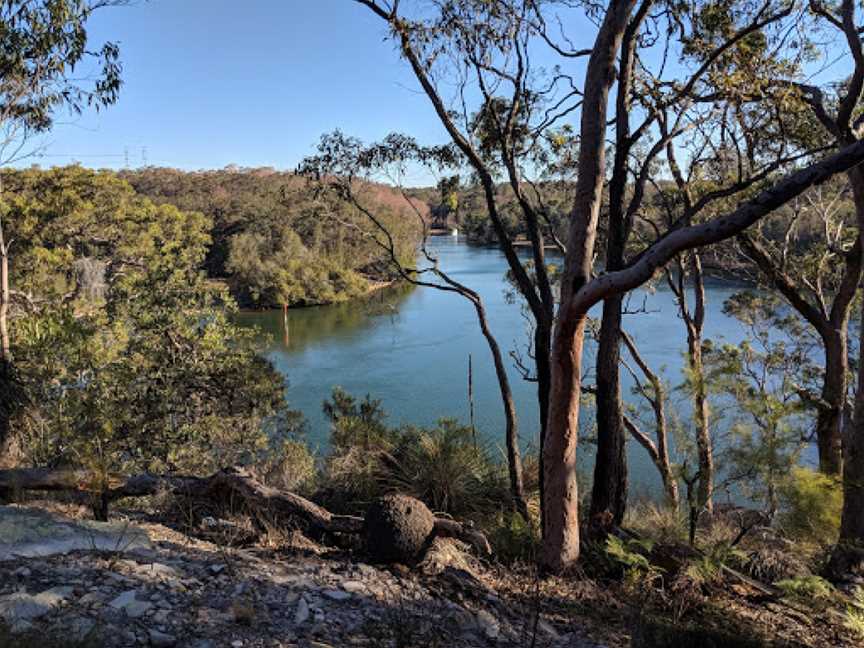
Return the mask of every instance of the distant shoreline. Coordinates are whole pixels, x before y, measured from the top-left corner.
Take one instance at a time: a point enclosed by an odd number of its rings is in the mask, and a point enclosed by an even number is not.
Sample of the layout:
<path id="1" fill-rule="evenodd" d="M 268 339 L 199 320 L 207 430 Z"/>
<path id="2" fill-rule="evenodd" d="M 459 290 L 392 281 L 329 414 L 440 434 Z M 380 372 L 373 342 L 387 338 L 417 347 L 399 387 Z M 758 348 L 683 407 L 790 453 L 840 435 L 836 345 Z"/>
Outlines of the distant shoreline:
<path id="1" fill-rule="evenodd" d="M 288 310 L 294 310 L 317 307 L 327 306 L 359 300 L 365 299 L 380 291 L 384 290 L 397 284 L 401 280 L 395 279 L 388 281 L 377 281 L 367 280 L 369 285 L 364 293 L 355 297 L 341 301 L 333 302 L 325 302 L 296 304 L 288 307 Z M 262 307 L 250 307 L 244 306 L 237 309 L 243 313 L 262 313 L 282 310 L 282 306 L 273 305 Z"/>

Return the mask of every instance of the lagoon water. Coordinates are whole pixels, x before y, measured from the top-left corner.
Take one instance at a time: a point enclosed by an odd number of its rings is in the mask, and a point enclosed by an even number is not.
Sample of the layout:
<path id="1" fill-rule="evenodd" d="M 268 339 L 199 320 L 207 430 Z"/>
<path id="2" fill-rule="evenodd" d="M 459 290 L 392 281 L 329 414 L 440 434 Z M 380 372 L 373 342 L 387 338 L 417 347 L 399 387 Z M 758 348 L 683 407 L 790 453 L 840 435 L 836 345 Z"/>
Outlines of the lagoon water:
<path id="1" fill-rule="evenodd" d="M 258 327 L 268 339 L 267 355 L 288 380 L 287 398 L 292 408 L 302 410 L 309 423 L 309 442 L 325 450 L 329 426 L 322 412 L 322 402 L 337 385 L 361 398 L 368 393 L 381 400 L 390 424 L 432 425 L 443 416 L 469 421 L 467 374 L 469 353 L 473 359 L 475 418 L 478 435 L 493 448 L 503 448 L 504 419 L 491 357 L 478 327 L 474 309 L 462 296 L 433 289 L 397 287 L 385 289 L 360 302 L 289 310 L 287 332 L 283 326 L 281 311 L 239 314 L 241 324 Z M 439 258 L 441 267 L 457 279 L 482 294 L 492 329 L 505 353 L 527 344 L 527 327 L 518 304 L 507 299 L 506 261 L 498 249 L 472 247 L 456 236 L 434 236 L 429 247 Z M 643 354 L 655 371 L 662 370 L 671 387 L 681 382 L 686 338 L 673 295 L 661 281 L 654 292 L 634 292 L 629 309 L 644 311 L 624 317 L 625 328 L 636 339 Z M 707 285 L 705 336 L 719 342 L 739 343 L 745 334 L 738 322 L 722 313 L 723 302 L 743 286 L 712 279 Z M 523 444 L 537 443 L 538 415 L 534 383 L 524 381 L 512 362 L 508 362 Z M 656 493 L 659 479 L 644 450 L 631 440 L 629 450 L 632 493 L 638 496 Z M 590 466 L 591 443 L 580 445 L 580 463 Z M 673 400 L 685 414 L 689 409 L 684 394 L 673 392 Z M 625 397 L 630 399 L 630 378 L 623 372 Z M 719 417 L 729 413 L 718 406 L 713 413 Z M 594 365 L 590 345 L 586 366 Z M 590 429 L 591 415 L 585 417 L 586 429 Z"/>

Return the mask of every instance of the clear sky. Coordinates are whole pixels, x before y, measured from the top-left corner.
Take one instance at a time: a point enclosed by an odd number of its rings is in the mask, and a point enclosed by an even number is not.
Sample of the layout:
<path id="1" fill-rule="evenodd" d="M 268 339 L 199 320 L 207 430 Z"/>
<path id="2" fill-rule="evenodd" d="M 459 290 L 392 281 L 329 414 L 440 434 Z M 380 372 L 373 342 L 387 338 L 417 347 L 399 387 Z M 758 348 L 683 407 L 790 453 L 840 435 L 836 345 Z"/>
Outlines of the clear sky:
<path id="1" fill-rule="evenodd" d="M 44 157 L 26 161 L 48 166 L 79 162 L 85 166 L 120 168 L 127 164 L 135 168 L 144 164 L 190 169 L 221 168 L 229 164 L 293 169 L 303 157 L 312 153 L 321 134 L 336 128 L 370 142 L 394 131 L 409 133 L 425 144 L 449 141 L 410 70 L 386 36 L 385 24 L 367 9 L 349 0 L 135 0 L 128 6 L 100 10 L 88 23 L 92 48 L 109 39 L 120 43 L 124 83 L 118 103 L 98 114 L 88 112 L 74 120 L 63 114 L 45 140 Z M 595 29 L 571 25 L 575 37 L 593 37 Z M 839 55 L 829 71 L 834 79 L 845 58 Z M 404 178 L 407 183 L 427 184 L 429 176 Z M 559 59 L 538 60 L 534 64 L 554 65 Z"/>
<path id="2" fill-rule="evenodd" d="M 384 24 L 364 8 L 346 0 L 137 0 L 132 6 L 101 10 L 88 26 L 94 47 L 105 40 L 120 41 L 124 83 L 119 102 L 98 115 L 91 112 L 73 119 L 63 114 L 46 140 L 45 156 L 34 161 L 46 167 L 78 161 L 88 167 L 125 167 L 127 149 L 130 167 L 141 166 L 145 156 L 148 164 L 188 169 L 219 168 L 232 164 L 290 169 L 311 152 L 320 134 L 336 128 L 370 141 L 398 129 L 429 143 L 446 140 L 426 98 L 420 95 L 416 80 L 386 38 Z"/>

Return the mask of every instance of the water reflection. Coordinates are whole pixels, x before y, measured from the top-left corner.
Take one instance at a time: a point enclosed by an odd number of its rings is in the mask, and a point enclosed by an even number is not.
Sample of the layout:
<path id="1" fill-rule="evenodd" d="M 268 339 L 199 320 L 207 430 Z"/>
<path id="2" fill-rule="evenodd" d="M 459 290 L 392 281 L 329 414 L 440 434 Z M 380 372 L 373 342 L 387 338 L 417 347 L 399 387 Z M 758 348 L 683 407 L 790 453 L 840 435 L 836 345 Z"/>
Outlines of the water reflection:
<path id="1" fill-rule="evenodd" d="M 308 346 L 337 337 L 354 337 L 378 325 L 378 319 L 398 317 L 401 304 L 409 297 L 414 289 L 411 285 L 400 284 L 379 289 L 363 299 L 331 305 L 289 309 L 284 314 L 282 310 L 259 311 L 244 311 L 237 314 L 234 319 L 241 325 L 257 327 L 271 343 L 270 352 L 277 351 L 290 353 L 301 351 Z"/>

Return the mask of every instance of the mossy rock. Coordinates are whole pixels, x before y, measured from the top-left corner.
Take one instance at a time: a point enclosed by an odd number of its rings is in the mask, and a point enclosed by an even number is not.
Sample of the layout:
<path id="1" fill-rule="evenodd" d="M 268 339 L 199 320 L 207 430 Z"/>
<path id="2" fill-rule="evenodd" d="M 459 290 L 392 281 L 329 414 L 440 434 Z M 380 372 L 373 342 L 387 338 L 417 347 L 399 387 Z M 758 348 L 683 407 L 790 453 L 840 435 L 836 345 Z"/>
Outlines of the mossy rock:
<path id="1" fill-rule="evenodd" d="M 631 643 L 631 648 L 771 648 L 772 644 L 751 636 L 742 636 L 742 633 L 731 633 L 712 628 L 683 624 L 676 624 L 653 617 L 647 616 L 640 616 L 636 622 L 632 632 Z"/>
<path id="2" fill-rule="evenodd" d="M 373 502 L 365 514 L 364 534 L 367 550 L 371 558 L 377 562 L 411 564 L 417 561 L 426 547 L 434 527 L 434 516 L 424 503 L 414 498 L 402 495 L 387 495 Z"/>

